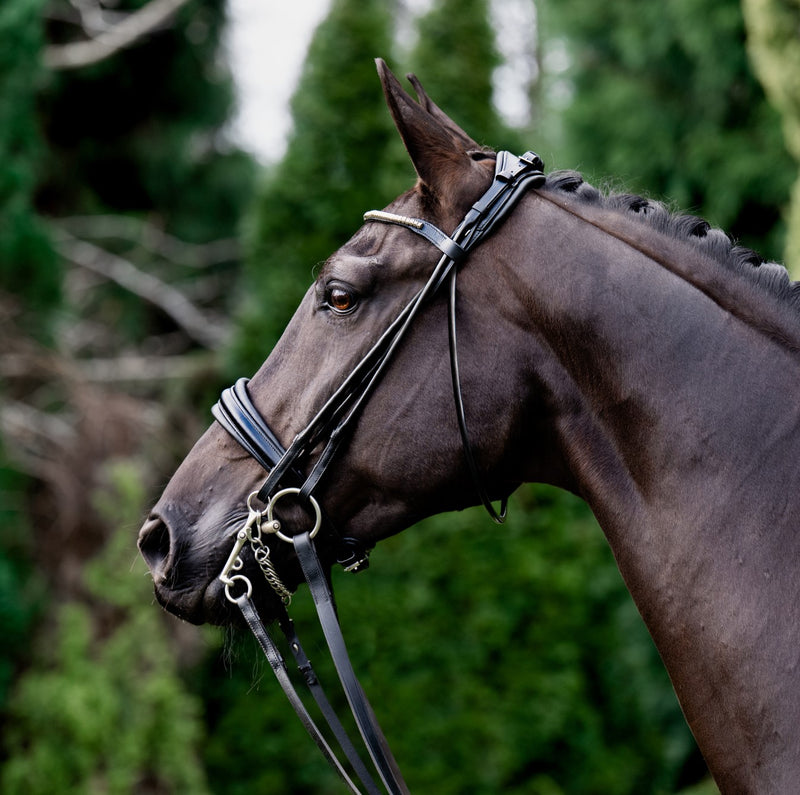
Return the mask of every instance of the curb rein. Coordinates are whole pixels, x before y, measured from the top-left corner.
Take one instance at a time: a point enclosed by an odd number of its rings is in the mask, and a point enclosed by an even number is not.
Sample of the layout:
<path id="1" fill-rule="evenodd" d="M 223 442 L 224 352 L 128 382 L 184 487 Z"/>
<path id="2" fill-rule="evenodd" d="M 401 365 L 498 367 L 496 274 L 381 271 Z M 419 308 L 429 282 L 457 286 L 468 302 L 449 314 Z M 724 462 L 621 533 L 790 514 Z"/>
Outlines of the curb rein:
<path id="1" fill-rule="evenodd" d="M 253 606 L 251 580 L 243 574 L 243 550 L 248 544 L 269 585 L 278 595 L 283 606 L 278 623 L 311 694 L 357 778 L 370 795 L 381 795 L 378 787 L 329 702 L 302 647 L 286 610 L 292 598 L 273 565 L 263 536 L 272 534 L 293 545 L 315 604 L 325 639 L 361 737 L 381 781 L 390 795 L 405 795 L 409 792 L 372 709 L 353 671 L 337 616 L 335 599 L 314 543 L 321 527 L 334 545 L 335 560 L 348 571 L 357 572 L 369 567 L 369 551 L 359 539 L 341 537 L 312 494 L 334 455 L 349 424 L 370 395 L 421 306 L 449 279 L 448 332 L 454 400 L 465 458 L 480 500 L 495 522 L 504 522 L 507 498 L 503 498 L 500 512 L 495 511 L 483 483 L 468 434 L 459 374 L 456 337 L 456 266 L 505 219 L 525 191 L 544 185 L 543 161 L 532 151 L 518 157 L 504 150 L 497 154 L 493 184 L 473 206 L 450 237 L 429 222 L 381 211 L 367 211 L 363 220 L 403 226 L 434 244 L 443 254 L 424 286 L 402 311 L 290 446 L 285 450 L 249 398 L 245 377 L 224 391 L 212 411 L 216 419 L 269 474 L 263 486 L 247 498 L 248 518 L 235 536 L 233 549 L 220 575 L 227 599 L 238 606 L 264 653 L 280 685 L 308 733 L 353 794 L 361 792 L 310 715 L 290 679 L 284 659 Z M 292 495 L 311 504 L 315 520 L 312 530 L 287 535 L 274 517 L 275 504 L 281 499 Z M 322 452 L 306 478 L 296 464 L 323 441 Z M 267 506 L 264 512 L 253 507 L 254 498 Z"/>

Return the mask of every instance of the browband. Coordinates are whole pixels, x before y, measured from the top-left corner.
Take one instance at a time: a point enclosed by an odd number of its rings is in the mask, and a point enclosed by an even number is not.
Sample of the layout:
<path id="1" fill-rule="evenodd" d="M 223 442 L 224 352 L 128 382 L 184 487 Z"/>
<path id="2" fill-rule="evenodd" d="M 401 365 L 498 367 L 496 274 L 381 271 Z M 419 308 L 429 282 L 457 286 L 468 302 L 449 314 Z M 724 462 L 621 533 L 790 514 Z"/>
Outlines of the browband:
<path id="1" fill-rule="evenodd" d="M 438 248 L 447 258 L 456 263 L 465 257 L 469 250 L 485 239 L 506 217 L 520 198 L 528 189 L 541 187 L 546 179 L 543 171 L 544 163 L 536 153 L 529 151 L 518 157 L 507 151 L 499 151 L 496 156 L 494 181 L 490 187 L 471 208 L 451 237 L 430 222 L 421 219 L 378 210 L 367 211 L 362 220 L 393 224 L 402 226 L 426 239 Z"/>
<path id="2" fill-rule="evenodd" d="M 465 257 L 467 252 L 457 243 L 436 226 L 422 219 L 409 217 L 372 209 L 363 215 L 363 221 L 375 221 L 403 226 L 408 228 L 429 241 L 451 260 L 458 261 Z"/>

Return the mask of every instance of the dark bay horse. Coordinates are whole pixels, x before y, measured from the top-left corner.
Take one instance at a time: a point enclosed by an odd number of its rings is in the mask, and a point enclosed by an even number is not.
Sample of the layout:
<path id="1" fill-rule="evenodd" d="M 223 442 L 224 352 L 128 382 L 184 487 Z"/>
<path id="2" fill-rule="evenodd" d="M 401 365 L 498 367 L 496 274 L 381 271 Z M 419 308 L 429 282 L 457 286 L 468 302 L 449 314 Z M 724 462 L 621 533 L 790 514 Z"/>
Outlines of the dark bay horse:
<path id="1" fill-rule="evenodd" d="M 474 454 L 489 498 L 502 499 L 523 482 L 547 482 L 578 494 L 589 504 L 608 538 L 625 581 L 660 651 L 691 729 L 719 786 L 726 793 L 796 793 L 800 787 L 800 468 L 800 300 L 784 269 L 761 261 L 697 218 L 671 215 L 660 205 L 629 195 L 603 196 L 572 172 L 556 172 L 521 198 L 501 227 L 459 263 L 457 306 L 460 379 Z M 314 491 L 329 521 L 368 547 L 425 516 L 478 503 L 453 406 L 445 290 L 439 290 L 422 306 Z M 247 387 L 253 403 L 283 445 L 289 445 L 429 278 L 441 252 L 401 223 L 369 223 L 327 261 L 274 350 Z M 216 421 L 181 464 L 140 533 L 140 548 L 152 571 L 159 602 L 192 622 L 232 620 L 218 575 L 230 554 L 234 534 L 248 515 L 246 501 L 266 477 L 263 467 Z M 434 104 L 415 81 L 419 102 L 409 97 L 381 61 L 378 66 L 389 108 L 420 179 L 386 209 L 396 217 L 422 219 L 449 233 L 493 182 L 496 154 L 478 145 Z M 291 545 L 279 545 L 272 560 L 288 589 L 303 579 Z M 275 615 L 276 597 L 266 585 L 253 595 L 263 615 Z M 307 522 L 303 508 L 289 506 L 282 523 Z M 307 475 L 321 452 L 318 445 L 299 464 Z"/>

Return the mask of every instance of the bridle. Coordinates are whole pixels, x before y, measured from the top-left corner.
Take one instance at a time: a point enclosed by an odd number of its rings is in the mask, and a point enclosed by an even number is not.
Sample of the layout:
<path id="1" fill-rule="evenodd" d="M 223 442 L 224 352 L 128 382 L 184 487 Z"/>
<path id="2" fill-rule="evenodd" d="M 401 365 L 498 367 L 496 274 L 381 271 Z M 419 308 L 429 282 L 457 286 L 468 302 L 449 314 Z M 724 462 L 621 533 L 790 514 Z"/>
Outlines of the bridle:
<path id="1" fill-rule="evenodd" d="M 359 572 L 368 567 L 369 549 L 358 539 L 341 536 L 313 495 L 352 422 L 372 393 L 421 307 L 448 282 L 448 334 L 454 401 L 466 463 L 480 500 L 494 521 L 501 523 L 505 519 L 507 497 L 503 498 L 499 513 L 493 506 L 476 461 L 467 427 L 459 372 L 456 331 L 456 280 L 459 263 L 503 222 L 525 191 L 544 185 L 543 162 L 533 151 L 518 157 L 503 150 L 497 154 L 493 183 L 466 215 L 450 237 L 428 221 L 380 211 L 366 212 L 364 221 L 398 225 L 420 235 L 443 253 L 422 289 L 415 295 L 286 450 L 251 401 L 244 377 L 224 391 L 212 410 L 216 419 L 269 474 L 263 485 L 247 499 L 248 518 L 235 537 L 233 548 L 220 576 L 228 600 L 237 605 L 260 645 L 286 695 L 313 740 L 353 793 L 361 792 L 310 715 L 290 679 L 283 657 L 251 603 L 252 583 L 243 573 L 243 550 L 248 543 L 259 566 L 284 607 L 277 620 L 303 678 L 354 773 L 369 794 L 381 792 L 331 706 L 300 643 L 286 609 L 292 597 L 272 563 L 265 536 L 272 535 L 293 545 L 317 610 L 323 633 L 361 737 L 382 783 L 391 795 L 409 792 L 352 666 L 338 621 L 333 593 L 314 542 L 320 532 L 333 550 L 333 558 L 348 571 Z M 312 529 L 288 535 L 274 515 L 276 503 L 291 496 L 310 504 L 315 519 Z M 303 466 L 315 449 L 323 448 L 307 475 Z M 253 506 L 255 500 L 267 507 L 262 510 Z"/>

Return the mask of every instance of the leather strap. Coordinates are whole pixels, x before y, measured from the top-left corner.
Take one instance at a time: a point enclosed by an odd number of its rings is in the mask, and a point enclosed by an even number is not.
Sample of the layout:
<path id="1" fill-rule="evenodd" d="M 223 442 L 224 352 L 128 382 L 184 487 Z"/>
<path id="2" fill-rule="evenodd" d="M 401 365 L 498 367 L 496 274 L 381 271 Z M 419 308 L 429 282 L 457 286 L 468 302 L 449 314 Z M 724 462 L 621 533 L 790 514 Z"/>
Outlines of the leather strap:
<path id="1" fill-rule="evenodd" d="M 289 677 L 283 658 L 265 628 L 246 593 L 235 599 L 251 631 L 258 642 L 280 685 L 301 722 L 324 756 L 349 788 L 351 792 L 360 795 L 360 791 L 344 769 L 333 751 L 316 725 L 296 691 Z M 368 790 L 372 793 L 377 790 Z"/>
<path id="2" fill-rule="evenodd" d="M 333 595 L 309 534 L 303 533 L 294 537 L 294 547 L 310 589 L 315 604 L 322 629 L 343 688 L 360 733 L 379 775 L 390 795 L 409 795 L 409 791 L 370 705 L 353 670 L 339 623 Z"/>
<path id="3" fill-rule="evenodd" d="M 224 391 L 212 410 L 213 415 L 249 454 L 266 470 L 272 469 L 285 452 L 277 438 L 258 412 L 254 410 L 246 388 L 248 378 L 239 378 L 234 386 Z"/>
<path id="4" fill-rule="evenodd" d="M 375 783 L 328 699 L 295 631 L 293 623 L 286 613 L 280 623 L 291 652 L 307 686 L 326 722 L 334 734 L 339 745 L 352 766 L 354 771 L 370 795 L 381 795 L 381 791 Z"/>
<path id="5" fill-rule="evenodd" d="M 452 385 L 457 418 L 464 456 L 475 488 L 482 504 L 493 521 L 498 524 L 503 524 L 506 520 L 508 497 L 503 498 L 499 513 L 495 510 L 490 497 L 484 485 L 485 480 L 478 466 L 469 434 L 461 385 L 459 367 L 456 324 L 457 299 L 456 292 L 456 279 L 457 271 L 453 270 L 450 279 L 450 290 L 448 304 L 448 330 Z"/>
<path id="6" fill-rule="evenodd" d="M 454 261 L 458 261 L 466 256 L 466 251 L 454 240 L 433 224 L 420 218 L 412 218 L 383 211 L 374 210 L 366 212 L 363 217 L 363 221 L 376 221 L 403 226 L 410 229 L 430 242 L 442 251 L 445 256 Z"/>
<path id="7" fill-rule="evenodd" d="M 455 231 L 452 239 L 440 232 L 441 236 L 451 241 L 464 255 L 481 242 L 505 219 L 525 192 L 532 187 L 539 187 L 544 183 L 543 162 L 539 156 L 530 151 L 518 158 L 505 151 L 497 153 L 494 182 L 472 207 Z M 469 471 L 480 500 L 492 519 L 500 525 L 506 520 L 507 497 L 503 498 L 499 514 L 494 508 L 483 484 L 484 480 L 479 470 L 468 430 L 460 381 L 456 328 L 456 258 L 448 256 L 447 250 L 432 237 L 428 228 L 430 224 L 422 220 L 378 211 L 372 211 L 364 215 L 365 220 L 401 225 L 433 242 L 446 254 L 439 266 L 445 264 L 446 257 L 450 260 L 433 286 L 434 293 L 447 276 L 451 280 L 448 302 L 448 331 L 453 393 L 462 446 Z M 307 496 L 311 491 L 304 488 L 304 492 Z"/>

